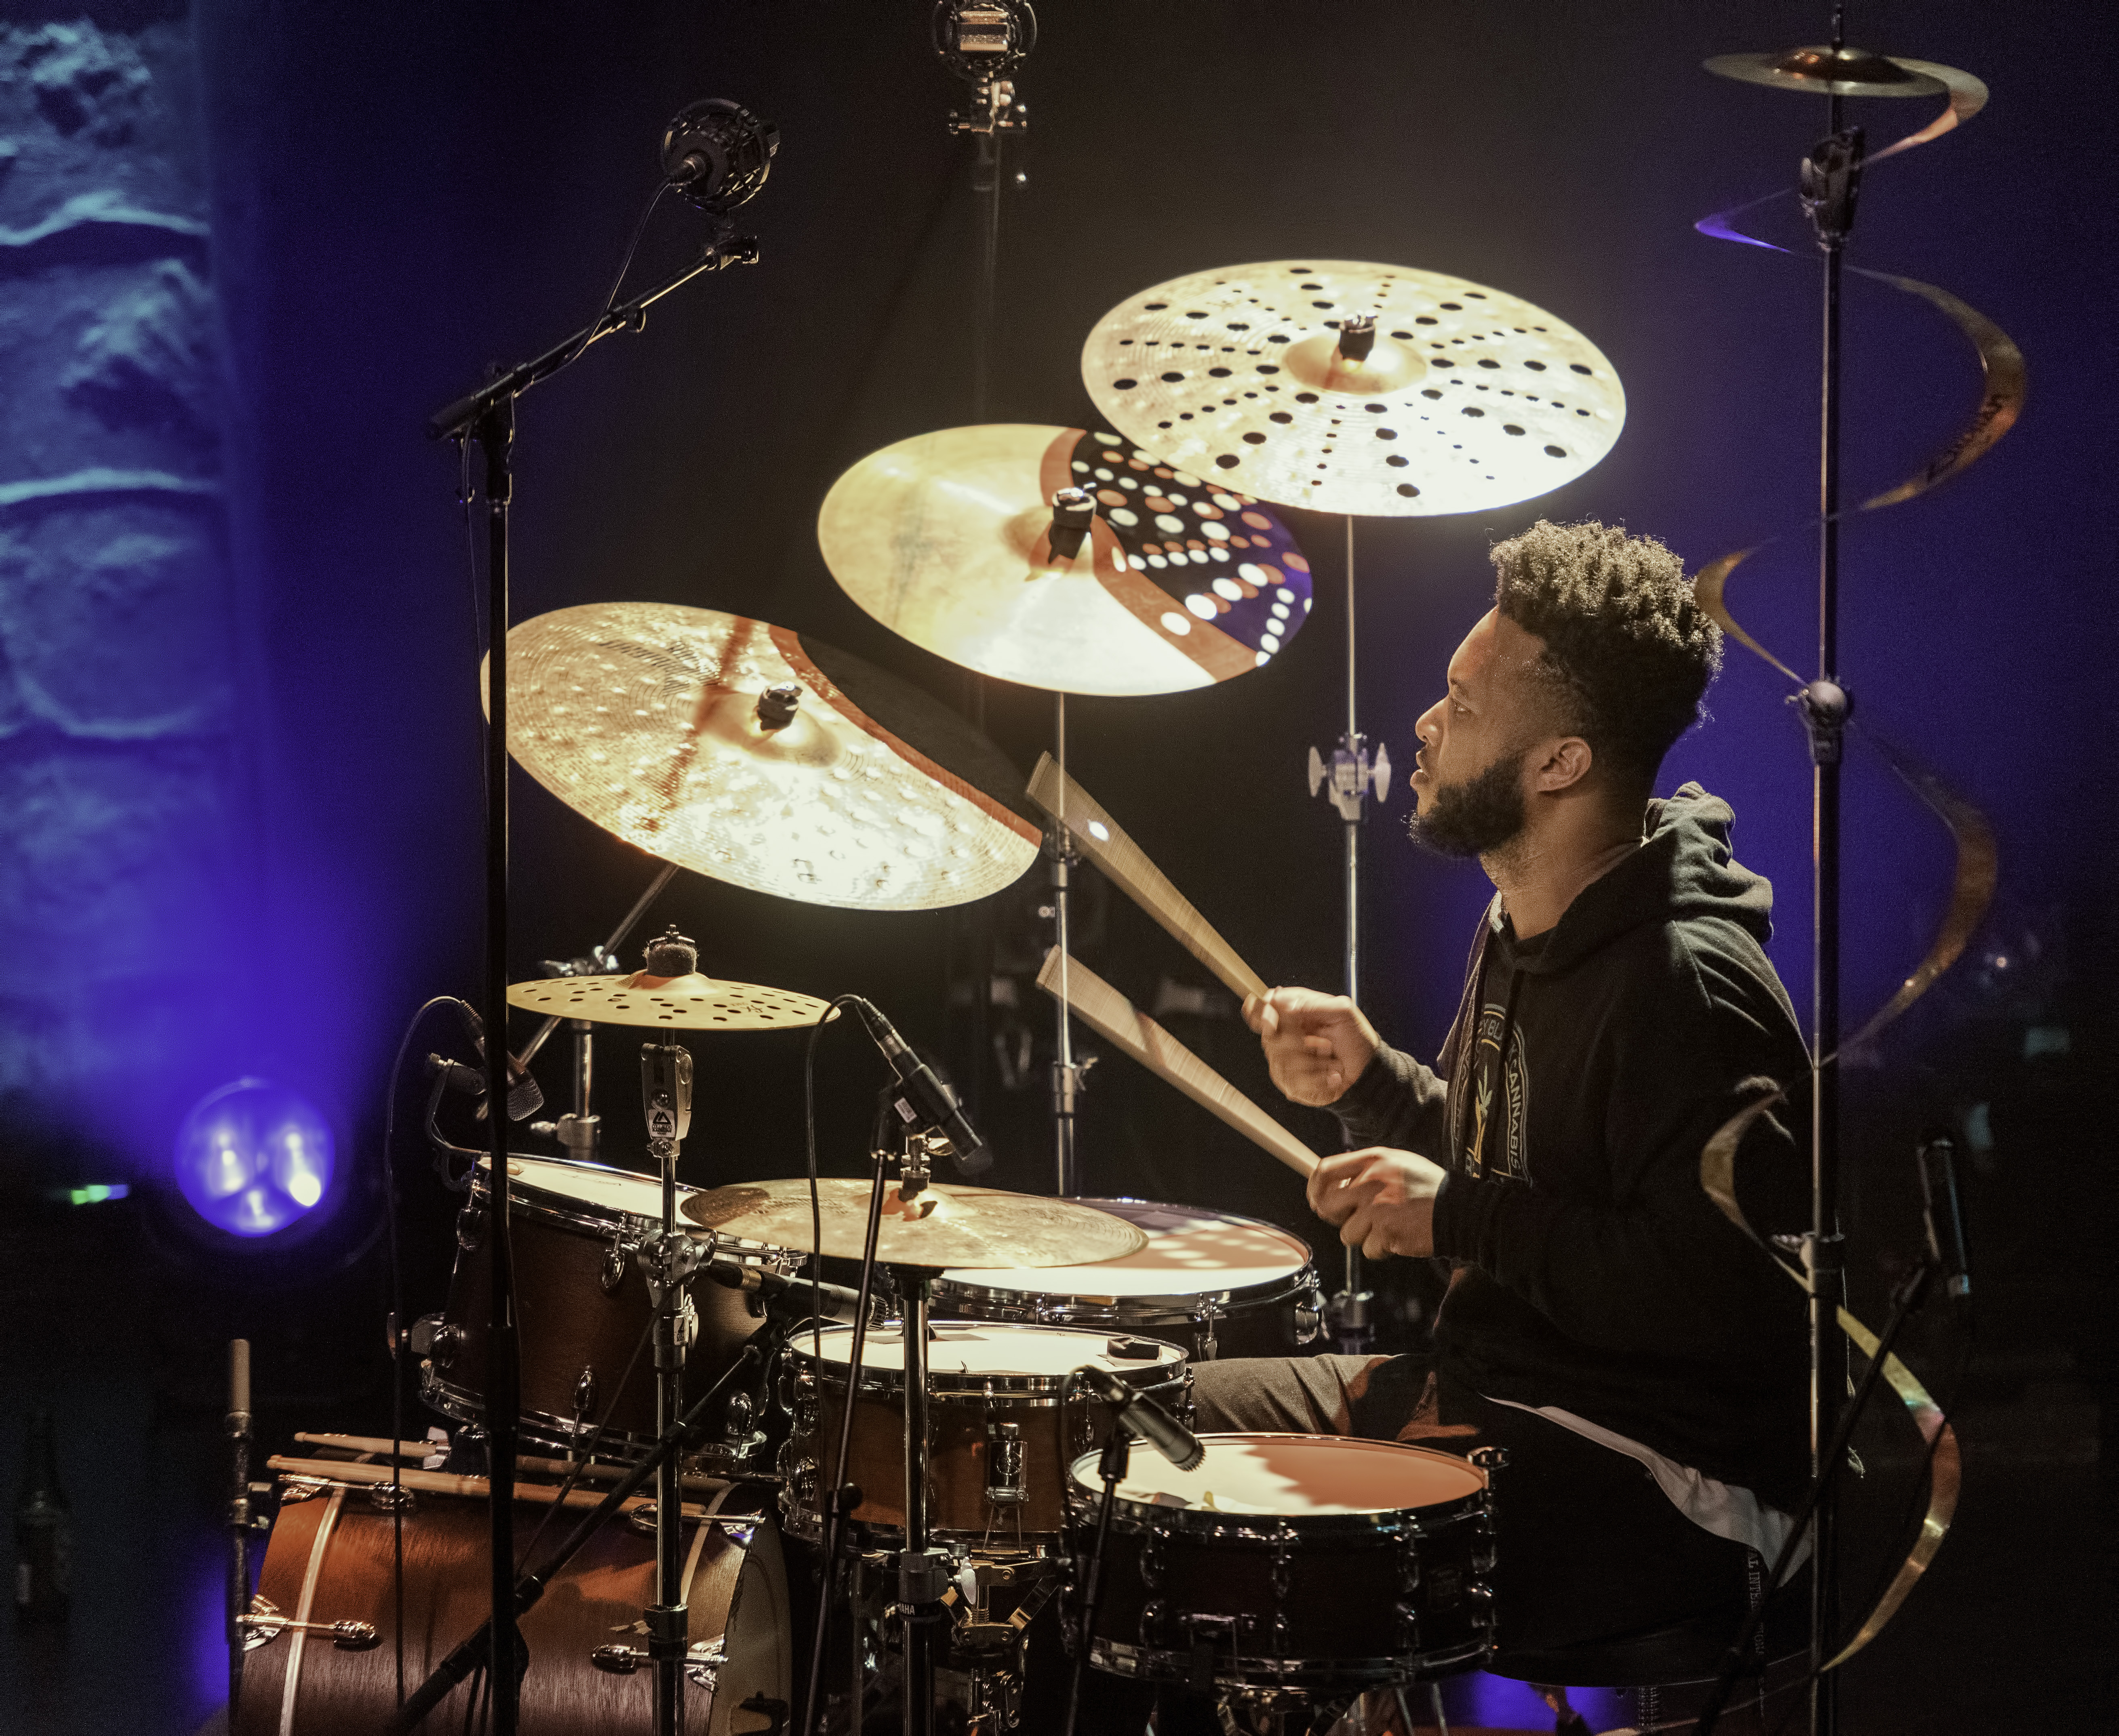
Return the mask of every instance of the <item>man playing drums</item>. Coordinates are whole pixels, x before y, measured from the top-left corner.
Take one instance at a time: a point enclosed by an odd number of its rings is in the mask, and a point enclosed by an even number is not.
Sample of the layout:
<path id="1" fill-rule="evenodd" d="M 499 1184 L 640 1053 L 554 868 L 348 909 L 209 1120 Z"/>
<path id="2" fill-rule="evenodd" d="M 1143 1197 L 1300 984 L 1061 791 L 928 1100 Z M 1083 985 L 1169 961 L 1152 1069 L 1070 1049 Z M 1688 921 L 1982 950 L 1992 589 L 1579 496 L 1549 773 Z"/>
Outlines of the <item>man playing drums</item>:
<path id="1" fill-rule="evenodd" d="M 1609 1640 L 1724 1610 L 1735 1627 L 1783 1539 L 1807 1475 L 1805 1313 L 1800 1294 L 1720 1214 L 1699 1186 L 1700 1153 L 1715 1131 L 1769 1088 L 1806 1079 L 1807 1054 L 1788 1000 L 1765 956 L 1771 888 L 1732 859 L 1729 808 L 1693 785 L 1652 801 L 1653 780 L 1718 668 L 1720 637 L 1667 548 L 1602 525 L 1541 524 L 1494 549 L 1497 598 L 1450 660 L 1447 694 L 1421 718 L 1414 837 L 1444 854 L 1477 857 L 1498 890 L 1477 934 L 1458 1014 L 1434 1068 L 1389 1047 L 1347 998 L 1281 988 L 1245 1005 L 1278 1088 L 1296 1103 L 1333 1109 L 1355 1150 L 1321 1164 L 1309 1186 L 1310 1204 L 1366 1254 L 1446 1258 L 1455 1269 L 1427 1351 L 1417 1355 L 1208 1361 L 1195 1371 L 1199 1429 L 1335 1432 L 1463 1451 L 1495 1443 L 1511 1456 L 1498 1481 L 1500 1641 L 1518 1650 Z M 1808 1181 L 1802 1124 L 1783 1107 L 1750 1125 L 1737 1166 L 1751 1220 L 1767 1230 L 1798 1227 Z"/>

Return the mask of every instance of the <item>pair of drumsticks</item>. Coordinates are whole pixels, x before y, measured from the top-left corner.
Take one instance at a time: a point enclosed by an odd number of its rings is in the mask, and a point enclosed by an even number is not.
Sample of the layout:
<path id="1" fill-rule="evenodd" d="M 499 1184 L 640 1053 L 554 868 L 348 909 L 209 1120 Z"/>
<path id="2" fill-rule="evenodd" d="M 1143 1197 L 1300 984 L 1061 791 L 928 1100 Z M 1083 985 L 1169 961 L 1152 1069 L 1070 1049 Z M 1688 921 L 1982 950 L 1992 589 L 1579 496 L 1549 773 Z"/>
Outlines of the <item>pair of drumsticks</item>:
<path id="1" fill-rule="evenodd" d="M 1050 950 L 1036 981 L 1106 1039 L 1281 1161 L 1306 1178 L 1320 1161 L 1315 1153 L 1080 961 Z M 1265 994 L 1267 985 L 1103 808 L 1047 755 L 1041 757 L 1028 787 L 1028 796 L 1069 836 L 1080 854 L 1093 862 L 1168 933 L 1240 998 Z"/>

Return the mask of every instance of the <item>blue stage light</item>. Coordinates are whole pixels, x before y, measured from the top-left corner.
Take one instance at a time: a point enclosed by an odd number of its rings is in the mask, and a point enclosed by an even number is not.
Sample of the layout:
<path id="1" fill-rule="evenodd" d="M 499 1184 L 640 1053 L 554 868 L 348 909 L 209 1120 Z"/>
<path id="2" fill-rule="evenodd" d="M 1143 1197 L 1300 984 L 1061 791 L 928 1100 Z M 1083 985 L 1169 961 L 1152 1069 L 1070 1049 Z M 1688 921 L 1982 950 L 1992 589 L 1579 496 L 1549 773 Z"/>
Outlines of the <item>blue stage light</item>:
<path id="1" fill-rule="evenodd" d="M 179 1132 L 175 1152 L 176 1176 L 187 1201 L 209 1224 L 241 1237 L 262 1237 L 277 1232 L 318 1206 L 327 1196 L 333 1173 L 333 1141 L 329 1126 L 313 1105 L 293 1090 L 261 1079 L 245 1077 L 211 1092 L 192 1107 Z"/>

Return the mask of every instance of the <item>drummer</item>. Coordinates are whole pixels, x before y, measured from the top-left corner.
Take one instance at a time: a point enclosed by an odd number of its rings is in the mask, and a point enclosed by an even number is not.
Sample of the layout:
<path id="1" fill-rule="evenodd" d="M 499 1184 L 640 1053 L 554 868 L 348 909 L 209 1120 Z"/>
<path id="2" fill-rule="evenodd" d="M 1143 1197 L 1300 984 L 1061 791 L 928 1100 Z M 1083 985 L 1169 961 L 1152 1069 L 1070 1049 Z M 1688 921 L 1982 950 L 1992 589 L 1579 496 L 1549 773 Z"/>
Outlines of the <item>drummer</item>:
<path id="1" fill-rule="evenodd" d="M 1497 890 L 1474 937 L 1458 1017 L 1433 1067 L 1389 1046 L 1347 998 L 1283 987 L 1245 1003 L 1277 1087 L 1295 1103 L 1333 1109 L 1354 1150 L 1323 1162 L 1308 1185 L 1310 1206 L 1368 1256 L 1440 1257 L 1454 1268 L 1428 1350 L 1417 1354 L 1202 1362 L 1195 1371 L 1201 1430 L 1293 1430 L 1395 1439 L 1461 1453 L 1495 1443 L 1511 1456 L 1499 1480 L 1499 1639 L 1511 1650 L 1616 1639 L 1714 1613 L 1739 1619 L 1783 1539 L 1807 1477 L 1806 1322 L 1802 1296 L 1718 1211 L 1699 1185 L 1701 1149 L 1738 1110 L 1807 1076 L 1806 1048 L 1766 954 L 1771 887 L 1732 858 L 1730 808 L 1694 784 L 1652 800 L 1653 780 L 1719 667 L 1720 632 L 1696 604 L 1679 559 L 1659 542 L 1597 524 L 1540 524 L 1493 549 L 1496 600 L 1450 659 L 1447 692 L 1420 720 L 1413 838 L 1436 853 L 1477 859 Z M 1751 1123 L 1736 1160 L 1745 1206 L 1762 1232 L 1800 1228 L 1807 1195 L 1805 1119 L 1783 1105 Z"/>

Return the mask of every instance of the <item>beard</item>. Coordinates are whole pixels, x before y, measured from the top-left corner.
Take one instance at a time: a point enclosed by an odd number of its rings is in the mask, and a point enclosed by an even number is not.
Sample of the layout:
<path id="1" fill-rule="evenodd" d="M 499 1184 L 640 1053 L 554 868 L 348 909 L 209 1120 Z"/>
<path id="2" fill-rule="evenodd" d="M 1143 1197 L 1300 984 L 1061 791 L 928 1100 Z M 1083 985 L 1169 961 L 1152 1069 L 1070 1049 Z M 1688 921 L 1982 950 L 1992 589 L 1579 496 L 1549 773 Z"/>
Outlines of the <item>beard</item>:
<path id="1" fill-rule="evenodd" d="M 1504 848 L 1521 835 L 1528 821 L 1520 777 L 1523 751 L 1503 754 L 1474 776 L 1448 785 L 1436 784 L 1427 811 L 1416 810 L 1407 824 L 1414 842 L 1437 854 L 1458 859 L 1485 855 Z"/>

